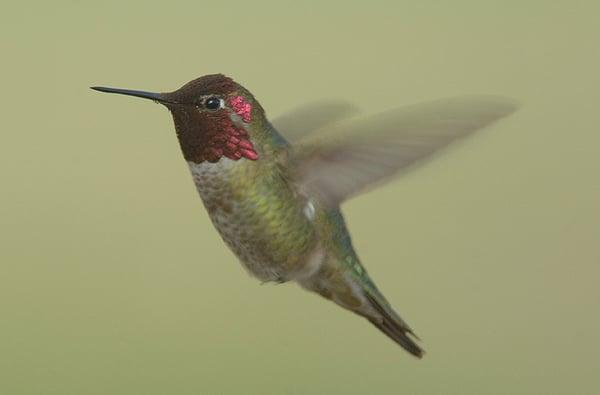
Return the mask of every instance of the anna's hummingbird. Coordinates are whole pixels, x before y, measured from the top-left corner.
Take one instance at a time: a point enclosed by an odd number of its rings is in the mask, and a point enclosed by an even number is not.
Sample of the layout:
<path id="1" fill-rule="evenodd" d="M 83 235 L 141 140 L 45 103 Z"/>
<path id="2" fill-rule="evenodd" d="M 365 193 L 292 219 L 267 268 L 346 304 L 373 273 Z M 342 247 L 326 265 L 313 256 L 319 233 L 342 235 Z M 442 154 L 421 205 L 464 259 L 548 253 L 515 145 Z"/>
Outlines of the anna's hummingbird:
<path id="1" fill-rule="evenodd" d="M 354 250 L 340 207 L 345 200 L 389 178 L 457 139 L 513 112 L 516 106 L 502 98 L 484 96 L 450 99 L 415 105 L 346 125 L 344 134 L 327 137 L 324 130 L 314 137 L 297 136 L 305 134 L 302 130 L 284 138 L 267 118 L 260 104 L 248 90 L 222 74 L 202 76 L 169 93 L 159 93 L 100 87 L 92 89 L 150 99 L 166 106 L 173 116 L 177 137 L 199 193 L 214 225 L 226 243 L 249 272 L 260 280 L 279 282 L 294 281 L 307 290 L 312 291 L 365 318 L 414 356 L 421 357 L 424 351 L 415 343 L 413 331 L 393 309 L 368 275 Z M 308 110 L 302 116 L 311 129 L 327 125 L 329 120 L 322 110 L 312 120 Z"/>

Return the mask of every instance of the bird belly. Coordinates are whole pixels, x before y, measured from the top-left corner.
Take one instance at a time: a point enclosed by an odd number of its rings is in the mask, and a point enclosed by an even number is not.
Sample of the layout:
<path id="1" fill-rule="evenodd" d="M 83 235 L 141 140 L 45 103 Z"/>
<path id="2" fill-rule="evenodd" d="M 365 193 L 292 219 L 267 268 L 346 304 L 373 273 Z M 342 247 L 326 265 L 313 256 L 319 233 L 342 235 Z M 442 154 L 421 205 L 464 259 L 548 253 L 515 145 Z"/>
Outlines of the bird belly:
<path id="1" fill-rule="evenodd" d="M 262 281 L 271 281 L 282 282 L 305 276 L 309 272 L 315 271 L 320 261 L 319 251 L 312 223 L 303 212 L 303 207 L 297 202 L 289 189 L 277 175 L 271 174 L 257 164 L 243 159 L 238 161 L 223 158 L 216 163 L 189 163 L 193 178 L 198 191 L 214 225 L 224 241 L 250 273 Z"/>

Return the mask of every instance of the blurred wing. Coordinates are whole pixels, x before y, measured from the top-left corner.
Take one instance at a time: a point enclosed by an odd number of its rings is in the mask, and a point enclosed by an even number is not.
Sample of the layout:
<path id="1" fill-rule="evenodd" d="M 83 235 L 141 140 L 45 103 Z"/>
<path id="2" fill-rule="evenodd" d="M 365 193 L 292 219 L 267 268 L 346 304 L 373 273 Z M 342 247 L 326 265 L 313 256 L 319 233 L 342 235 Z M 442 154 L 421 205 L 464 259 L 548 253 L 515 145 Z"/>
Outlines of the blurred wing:
<path id="1" fill-rule="evenodd" d="M 311 196 L 316 196 L 323 204 L 334 207 L 351 197 L 396 174 L 407 167 L 423 160 L 445 146 L 514 112 L 517 107 L 511 100 L 490 96 L 478 96 L 447 99 L 419 104 L 383 113 L 345 126 L 340 125 L 339 129 L 343 129 L 343 134 L 336 138 L 323 138 L 319 141 L 304 141 L 293 147 L 288 159 L 292 178 L 299 186 L 301 190 Z"/>
<path id="2" fill-rule="evenodd" d="M 276 130 L 282 134 L 288 142 L 293 143 L 299 140 L 304 136 L 309 134 L 313 131 L 358 113 L 358 108 L 351 103 L 339 100 L 332 100 L 328 101 L 320 101 L 309 103 L 294 109 L 274 119 L 272 123 Z"/>

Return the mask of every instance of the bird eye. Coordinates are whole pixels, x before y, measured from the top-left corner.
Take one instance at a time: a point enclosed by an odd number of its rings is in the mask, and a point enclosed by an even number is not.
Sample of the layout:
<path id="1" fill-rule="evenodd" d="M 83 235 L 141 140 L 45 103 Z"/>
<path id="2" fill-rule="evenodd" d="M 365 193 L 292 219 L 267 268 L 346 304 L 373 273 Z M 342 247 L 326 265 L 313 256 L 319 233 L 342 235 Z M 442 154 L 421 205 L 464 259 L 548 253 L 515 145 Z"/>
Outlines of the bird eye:
<path id="1" fill-rule="evenodd" d="M 209 109 L 210 110 L 219 110 L 217 109 L 223 108 L 224 105 L 223 100 L 217 97 L 207 97 L 209 98 L 205 99 L 204 104 L 205 108 Z"/>

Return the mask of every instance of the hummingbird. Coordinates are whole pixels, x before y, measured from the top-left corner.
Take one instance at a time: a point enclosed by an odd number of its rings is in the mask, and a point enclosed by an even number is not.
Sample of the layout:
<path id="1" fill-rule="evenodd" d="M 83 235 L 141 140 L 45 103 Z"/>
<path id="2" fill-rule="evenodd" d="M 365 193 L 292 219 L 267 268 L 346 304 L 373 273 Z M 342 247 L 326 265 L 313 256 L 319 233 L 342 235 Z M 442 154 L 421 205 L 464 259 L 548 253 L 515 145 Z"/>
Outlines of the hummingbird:
<path id="1" fill-rule="evenodd" d="M 354 249 L 340 206 L 350 198 L 385 182 L 422 162 L 447 145 L 514 112 L 516 107 L 511 100 L 493 96 L 476 96 L 452 98 L 417 104 L 349 123 L 339 122 L 347 108 L 341 107 L 326 114 L 330 106 L 311 105 L 287 118 L 289 131 L 269 121 L 263 108 L 250 91 L 224 74 L 211 74 L 192 80 L 175 91 L 162 93 L 104 87 L 91 87 L 97 91 L 133 96 L 152 100 L 165 106 L 171 113 L 180 147 L 198 192 L 213 224 L 224 241 L 251 275 L 264 282 L 293 282 L 366 319 L 412 355 L 421 358 L 424 353 L 414 332 L 392 307 L 370 277 Z M 344 133 L 331 133 L 340 127 Z M 393 206 L 388 214 L 394 215 Z"/>

